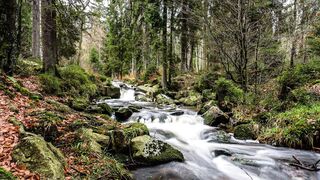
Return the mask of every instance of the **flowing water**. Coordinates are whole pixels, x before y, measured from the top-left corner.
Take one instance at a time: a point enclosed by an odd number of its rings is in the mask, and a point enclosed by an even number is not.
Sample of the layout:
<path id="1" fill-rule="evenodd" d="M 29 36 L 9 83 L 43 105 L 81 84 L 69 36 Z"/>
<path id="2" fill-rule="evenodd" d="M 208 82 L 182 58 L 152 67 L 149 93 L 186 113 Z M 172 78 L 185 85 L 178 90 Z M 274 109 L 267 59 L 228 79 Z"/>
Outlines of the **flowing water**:
<path id="1" fill-rule="evenodd" d="M 150 179 L 181 179 L 186 180 L 190 179 L 213 180 L 298 180 L 320 180 L 320 172 L 315 172 L 303 170 L 297 168 L 289 165 L 294 162 L 293 156 L 297 157 L 300 161 L 304 162 L 313 163 L 320 159 L 320 154 L 308 151 L 304 151 L 285 148 L 281 148 L 260 144 L 254 141 L 243 141 L 233 138 L 232 134 L 227 134 L 215 128 L 204 125 L 202 117 L 197 115 L 194 111 L 183 108 L 170 107 L 170 106 L 161 107 L 153 103 L 135 101 L 135 88 L 131 86 L 118 82 L 113 82 L 115 86 L 121 87 L 121 98 L 116 100 L 108 100 L 105 102 L 114 107 L 133 106 L 139 106 L 142 108 L 140 112 L 134 113 L 128 122 L 140 122 L 146 124 L 150 131 L 150 135 L 156 138 L 168 143 L 182 152 L 186 161 L 182 163 L 174 162 L 153 167 L 143 168 L 133 171 L 135 178 L 139 180 Z"/>

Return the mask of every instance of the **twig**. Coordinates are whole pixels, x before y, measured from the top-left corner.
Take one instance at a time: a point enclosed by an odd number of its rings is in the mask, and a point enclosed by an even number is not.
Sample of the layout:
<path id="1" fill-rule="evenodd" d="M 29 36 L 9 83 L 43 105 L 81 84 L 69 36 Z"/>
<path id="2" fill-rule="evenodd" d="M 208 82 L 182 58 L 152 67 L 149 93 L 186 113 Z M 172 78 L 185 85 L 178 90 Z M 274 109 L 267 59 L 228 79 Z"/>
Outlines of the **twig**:
<path id="1" fill-rule="evenodd" d="M 253 180 L 253 179 L 247 171 L 241 167 L 239 168 L 241 169 L 249 176 L 251 180 Z"/>
<path id="2" fill-rule="evenodd" d="M 304 164 L 294 156 L 292 156 L 295 161 L 299 164 L 303 166 L 304 166 Z"/>

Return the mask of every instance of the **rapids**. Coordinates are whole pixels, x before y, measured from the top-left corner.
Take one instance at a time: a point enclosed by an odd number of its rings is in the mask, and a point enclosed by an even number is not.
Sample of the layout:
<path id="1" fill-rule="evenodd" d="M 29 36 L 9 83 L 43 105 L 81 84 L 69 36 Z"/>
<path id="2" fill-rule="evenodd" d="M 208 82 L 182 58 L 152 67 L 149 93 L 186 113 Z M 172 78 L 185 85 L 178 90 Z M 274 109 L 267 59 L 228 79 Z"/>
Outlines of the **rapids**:
<path id="1" fill-rule="evenodd" d="M 168 143 L 182 152 L 185 158 L 185 163 L 180 163 L 174 162 L 157 166 L 138 169 L 132 172 L 137 180 L 152 179 L 180 179 L 187 180 L 191 179 L 210 180 L 310 180 L 320 180 L 320 172 L 315 172 L 303 170 L 289 165 L 289 163 L 294 162 L 292 156 L 295 156 L 303 162 L 313 163 L 320 159 L 320 154 L 309 151 L 305 151 L 286 148 L 282 148 L 261 144 L 251 140 L 243 141 L 235 139 L 232 135 L 219 130 L 217 128 L 204 125 L 203 118 L 193 111 L 182 107 L 160 106 L 155 103 L 134 101 L 136 92 L 135 87 L 119 82 L 113 82 L 113 85 L 121 88 L 121 98 L 103 101 L 111 106 L 116 107 L 138 106 L 142 108 L 139 112 L 133 114 L 127 122 L 138 122 L 146 124 L 150 131 L 150 135 Z"/>

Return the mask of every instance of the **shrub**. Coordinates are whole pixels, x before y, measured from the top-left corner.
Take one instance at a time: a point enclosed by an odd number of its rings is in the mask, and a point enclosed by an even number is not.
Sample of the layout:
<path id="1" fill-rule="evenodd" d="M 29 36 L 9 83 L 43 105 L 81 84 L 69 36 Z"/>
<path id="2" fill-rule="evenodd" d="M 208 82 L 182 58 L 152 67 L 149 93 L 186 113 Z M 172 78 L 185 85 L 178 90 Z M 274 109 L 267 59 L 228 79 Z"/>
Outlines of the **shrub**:
<path id="1" fill-rule="evenodd" d="M 99 54 L 96 48 L 92 48 L 90 51 L 90 57 L 89 58 L 91 63 L 95 63 L 99 62 Z"/>
<path id="2" fill-rule="evenodd" d="M 62 68 L 60 71 L 61 76 L 63 80 L 62 90 L 72 96 L 79 96 L 77 95 L 84 96 L 91 96 L 95 94 L 97 90 L 97 86 L 90 80 L 90 76 L 80 67 L 78 66 L 72 65 Z"/>
<path id="3" fill-rule="evenodd" d="M 82 96 L 86 98 L 92 96 L 96 93 L 97 89 L 97 87 L 93 81 L 95 81 L 95 77 L 94 79 L 81 68 L 81 67 L 73 65 L 71 65 L 60 69 L 59 74 L 60 72 L 61 78 L 61 79 L 52 75 L 48 74 L 44 74 L 40 75 L 40 80 L 43 86 L 43 90 L 47 93 L 50 94 L 59 95 L 63 94 L 68 95 L 74 97 Z"/>
<path id="4" fill-rule="evenodd" d="M 285 112 L 278 114 L 274 116 L 274 123 L 268 128 L 264 130 L 264 134 L 262 135 L 262 139 L 268 142 L 272 142 L 278 145 L 291 147 L 298 148 L 310 148 L 315 147 L 320 145 L 319 141 L 320 137 L 319 131 L 320 127 L 320 103 L 316 103 L 311 106 L 300 105 Z"/>
<path id="5" fill-rule="evenodd" d="M 144 82 L 148 82 L 148 81 L 156 76 L 158 76 L 158 71 L 156 66 L 152 65 L 153 66 L 149 66 L 146 70 L 146 71 L 143 76 L 143 80 Z"/>
<path id="6" fill-rule="evenodd" d="M 238 104 L 242 102 L 243 101 L 244 93 L 242 89 L 241 89 L 237 86 L 231 81 L 224 78 L 220 78 L 216 81 L 215 82 L 216 98 L 219 104 L 224 101 L 228 102 L 226 103 Z"/>
<path id="7" fill-rule="evenodd" d="M 279 96 L 280 99 L 283 100 L 287 99 L 288 96 L 291 90 L 295 89 L 300 86 L 302 86 L 308 83 L 312 83 L 312 81 L 314 81 L 320 78 L 320 61 L 313 61 L 307 64 L 303 64 L 297 65 L 294 69 L 290 69 L 286 71 L 280 76 L 278 80 L 281 88 Z"/>
<path id="8" fill-rule="evenodd" d="M 40 81 L 42 85 L 43 91 L 49 94 L 60 94 L 61 92 L 61 79 L 60 79 L 57 77 L 50 74 L 42 74 L 38 77 L 40 77 Z"/>
<path id="9" fill-rule="evenodd" d="M 196 82 L 196 87 L 195 87 L 197 91 L 201 92 L 202 90 L 209 89 L 213 89 L 215 86 L 215 81 L 219 79 L 220 75 L 215 72 L 205 72 L 205 73 L 198 77 L 197 81 L 196 79 L 197 84 Z"/>

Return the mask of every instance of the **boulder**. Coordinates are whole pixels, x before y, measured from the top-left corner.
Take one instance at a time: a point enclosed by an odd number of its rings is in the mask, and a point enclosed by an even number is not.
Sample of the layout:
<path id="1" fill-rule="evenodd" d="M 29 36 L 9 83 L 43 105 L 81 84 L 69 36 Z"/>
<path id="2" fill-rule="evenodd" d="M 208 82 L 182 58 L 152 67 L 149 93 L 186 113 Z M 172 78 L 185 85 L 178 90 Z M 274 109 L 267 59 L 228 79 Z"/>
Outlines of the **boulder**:
<path id="1" fill-rule="evenodd" d="M 132 156 L 134 160 L 142 164 L 147 165 L 154 165 L 166 163 L 173 161 L 177 161 L 180 162 L 184 161 L 184 158 L 182 153 L 168 144 L 164 142 L 154 139 L 147 135 L 143 135 L 145 136 L 140 136 L 132 139 L 131 142 L 131 148 L 133 153 Z"/>
<path id="2" fill-rule="evenodd" d="M 120 89 L 121 88 L 110 85 L 106 85 L 108 86 L 104 86 L 100 87 L 100 96 L 104 96 L 109 97 L 113 99 L 116 99 L 120 98 L 121 94 Z"/>
<path id="3" fill-rule="evenodd" d="M 208 111 L 203 114 L 204 122 L 206 125 L 213 126 L 225 125 L 229 123 L 230 121 L 230 119 L 228 115 L 226 114 L 221 110 L 217 107 L 216 106 L 212 106 Z"/>
<path id="4" fill-rule="evenodd" d="M 109 136 L 104 135 L 93 132 L 93 130 L 92 129 L 82 128 L 76 132 L 78 140 L 82 141 L 81 145 L 80 150 L 84 152 L 92 152 L 102 154 L 103 152 L 103 147 L 108 147 L 110 143 L 110 139 Z"/>
<path id="5" fill-rule="evenodd" d="M 83 111 L 87 109 L 90 104 L 90 103 L 87 99 L 83 98 L 77 98 L 73 99 L 70 103 L 70 107 L 74 109 L 75 110 L 79 111 Z"/>
<path id="6" fill-rule="evenodd" d="M 211 101 L 207 102 L 203 105 L 202 106 L 198 112 L 198 115 L 202 115 L 206 112 L 213 106 L 215 105 L 215 103 L 212 99 Z"/>
<path id="7" fill-rule="evenodd" d="M 29 114 L 38 120 L 36 123 L 31 123 L 26 130 L 33 133 L 40 135 L 47 141 L 53 141 L 62 134 L 59 132 L 58 127 L 62 122 L 65 118 L 59 114 L 53 111 L 40 111 L 36 112 L 36 111 Z"/>
<path id="8" fill-rule="evenodd" d="M 116 119 L 121 122 L 123 122 L 129 119 L 133 113 L 133 111 L 129 108 L 121 107 L 123 108 L 119 108 L 115 113 Z"/>
<path id="9" fill-rule="evenodd" d="M 236 126 L 234 130 L 234 137 L 238 139 L 244 140 L 251 139 L 255 140 L 257 137 L 257 136 L 254 125 L 252 124 L 243 124 Z"/>
<path id="10" fill-rule="evenodd" d="M 127 150 L 129 148 L 131 139 L 132 139 L 138 136 L 149 135 L 149 131 L 146 125 L 139 123 L 130 123 L 124 125 L 123 130 L 114 130 L 109 132 L 111 132 L 110 135 L 111 139 L 112 149 L 118 152 L 123 152 Z"/>
<path id="11" fill-rule="evenodd" d="M 156 97 L 156 101 L 158 104 L 167 105 L 171 105 L 175 104 L 174 101 L 175 100 L 173 100 L 167 96 L 163 94 L 158 94 Z"/>
<path id="12" fill-rule="evenodd" d="M 41 179 L 65 179 L 64 172 L 64 168 L 66 164 L 64 158 L 63 154 L 61 153 L 59 149 L 55 148 L 51 143 L 47 143 L 42 137 L 34 135 L 35 136 L 29 136 L 22 139 L 19 144 L 15 147 L 12 155 L 14 160 L 19 164 L 26 166 L 30 170 L 39 174 Z"/>
<path id="13" fill-rule="evenodd" d="M 215 157 L 222 156 L 232 156 L 232 152 L 228 151 L 230 150 L 224 149 L 218 149 L 214 150 L 214 153 Z"/>
<path id="14" fill-rule="evenodd" d="M 176 111 L 178 112 L 174 112 L 169 115 L 176 116 L 180 116 L 184 114 L 184 111 Z"/>
<path id="15" fill-rule="evenodd" d="M 111 107 L 107 104 L 106 103 L 102 103 L 100 104 L 90 105 L 86 110 L 86 112 L 91 113 L 106 114 L 110 116 L 112 115 L 113 111 Z"/>

